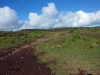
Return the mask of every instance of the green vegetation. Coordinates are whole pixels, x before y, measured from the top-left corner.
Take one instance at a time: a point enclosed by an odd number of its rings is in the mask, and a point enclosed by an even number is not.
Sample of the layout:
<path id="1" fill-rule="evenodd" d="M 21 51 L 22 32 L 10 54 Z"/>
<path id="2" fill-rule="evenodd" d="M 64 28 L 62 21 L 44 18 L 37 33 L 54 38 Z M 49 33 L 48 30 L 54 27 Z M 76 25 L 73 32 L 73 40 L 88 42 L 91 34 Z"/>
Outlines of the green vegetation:
<path id="1" fill-rule="evenodd" d="M 79 69 L 86 71 L 89 73 L 92 73 L 94 75 L 98 75 L 95 73 L 99 73 L 100 69 L 100 27 L 95 27 L 97 28 L 61 28 L 57 29 L 43 30 L 24 30 L 13 32 L 6 32 L 0 31 L 0 49 L 11 46 L 13 46 L 28 43 L 29 43 L 33 41 L 33 43 L 36 39 L 49 37 L 52 38 L 47 41 L 42 43 L 36 47 L 35 53 L 38 57 L 40 59 L 39 62 L 42 63 L 48 63 L 48 67 L 50 67 L 50 68 L 54 74 L 58 75 L 62 75 L 77 74 L 79 73 Z M 56 35 L 48 36 L 52 33 L 50 32 L 53 32 L 58 35 Z M 55 37 L 51 37 L 54 36 L 56 36 Z"/>
<path id="2" fill-rule="evenodd" d="M 23 31 L 10 32 L 12 31 L 6 32 L 0 31 L 0 49 L 3 48 L 7 47 L 12 46 L 23 44 L 31 42 L 36 40 L 36 39 L 44 37 L 46 35 L 47 35 L 48 32 L 44 30 L 21 30 Z"/>
<path id="3" fill-rule="evenodd" d="M 55 73 L 57 75 L 62 75 L 77 74 L 79 73 L 78 68 L 81 68 L 83 70 L 89 70 L 89 72 L 93 74 L 94 75 L 96 75 L 93 73 L 98 73 L 100 70 L 100 28 L 89 28 L 83 29 L 84 28 L 80 29 L 73 29 L 66 31 L 65 31 L 56 32 L 60 34 L 54 38 L 53 38 L 50 40 L 41 44 L 38 47 L 37 45 L 37 49 L 36 54 L 39 55 L 40 63 L 49 63 L 48 66 L 52 69 L 52 73 Z"/>

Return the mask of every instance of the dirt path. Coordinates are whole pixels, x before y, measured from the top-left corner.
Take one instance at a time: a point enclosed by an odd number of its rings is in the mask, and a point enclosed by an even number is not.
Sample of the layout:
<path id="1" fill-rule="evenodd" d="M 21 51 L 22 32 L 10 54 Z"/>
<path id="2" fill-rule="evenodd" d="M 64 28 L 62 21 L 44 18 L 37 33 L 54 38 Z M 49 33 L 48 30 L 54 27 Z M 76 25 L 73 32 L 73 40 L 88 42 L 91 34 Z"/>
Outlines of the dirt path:
<path id="1" fill-rule="evenodd" d="M 42 64 L 38 63 L 38 59 L 37 58 L 33 53 L 33 49 L 31 48 L 25 48 L 27 49 L 23 49 L 19 52 L 17 52 L 14 54 L 1 61 L 0 62 L 0 75 L 52 75 L 54 74 L 51 74 L 51 70 L 45 65 L 47 64 Z"/>
<path id="2" fill-rule="evenodd" d="M 45 38 L 43 38 L 39 39 L 34 42 L 32 42 L 29 44 L 21 45 L 23 46 L 12 47 L 5 49 L 4 52 L 0 53 L 0 75 L 52 75 L 54 74 L 51 74 L 51 70 L 45 65 L 47 64 L 42 64 L 38 63 L 38 58 L 34 55 L 34 51 L 32 47 L 34 47 L 39 44 L 52 38 L 58 35 L 58 32 L 57 34 L 53 32 L 51 34 Z"/>
<path id="3" fill-rule="evenodd" d="M 46 63 L 43 64 L 42 62 L 42 64 L 38 62 L 38 59 L 36 55 L 34 55 L 34 51 L 35 47 L 43 42 L 47 41 L 52 38 L 60 34 L 60 33 L 53 32 L 48 36 L 47 36 L 44 38 L 37 39 L 35 42 L 31 42 L 30 44 L 19 45 L 21 46 L 10 47 L 3 50 L 5 51 L 1 52 L 0 53 L 0 75 L 56 75 L 51 73 L 51 69 L 49 67 L 48 68 Z M 79 70 L 79 74 L 68 74 L 71 75 L 84 75 L 84 72 L 86 72 L 80 69 L 77 70 Z"/>
<path id="4" fill-rule="evenodd" d="M 10 47 L 3 50 L 4 51 L 0 53 L 0 60 L 2 60 L 8 57 L 8 56 L 12 56 L 11 55 L 16 53 L 20 51 L 25 48 L 31 47 L 35 47 L 35 46 L 40 44 L 41 43 L 46 41 L 58 35 L 59 34 L 61 33 L 52 32 L 52 33 L 44 38 L 37 39 L 35 42 L 31 42 L 30 44 L 26 44 L 16 47 Z"/>

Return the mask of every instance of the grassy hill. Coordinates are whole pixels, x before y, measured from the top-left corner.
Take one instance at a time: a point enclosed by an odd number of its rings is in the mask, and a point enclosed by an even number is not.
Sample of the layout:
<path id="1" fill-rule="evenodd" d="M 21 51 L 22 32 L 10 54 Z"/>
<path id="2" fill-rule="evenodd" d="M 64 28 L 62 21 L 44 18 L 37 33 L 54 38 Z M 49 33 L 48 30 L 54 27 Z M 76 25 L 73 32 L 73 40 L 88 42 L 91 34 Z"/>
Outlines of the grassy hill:
<path id="1" fill-rule="evenodd" d="M 48 31 L 42 30 L 23 30 L 19 31 L 14 31 L 16 32 L 11 31 L 3 32 L 5 31 L 0 31 L 0 49 L 11 46 L 14 46 L 22 44 L 31 43 L 29 42 L 34 41 L 39 38 L 45 37 L 46 34 L 47 36 Z"/>
<path id="2" fill-rule="evenodd" d="M 0 34 L 0 49 L 2 52 L 2 48 L 24 44 L 36 41 L 37 39 L 50 37 L 52 38 L 42 43 L 37 46 L 36 47 L 35 53 L 38 57 L 40 61 L 38 62 L 43 63 L 48 63 L 48 67 L 51 69 L 53 74 L 60 75 L 75 75 L 82 74 L 84 71 L 84 74 L 88 73 L 92 73 L 94 75 L 99 75 L 100 73 L 100 27 L 97 27 L 93 28 L 60 28 L 56 29 L 42 30 L 24 30 L 13 32 L 5 32 L 1 31 Z M 54 33 L 56 33 L 51 35 L 52 31 Z M 49 36 L 50 35 L 52 36 Z M 53 37 L 54 36 L 56 37 Z"/>

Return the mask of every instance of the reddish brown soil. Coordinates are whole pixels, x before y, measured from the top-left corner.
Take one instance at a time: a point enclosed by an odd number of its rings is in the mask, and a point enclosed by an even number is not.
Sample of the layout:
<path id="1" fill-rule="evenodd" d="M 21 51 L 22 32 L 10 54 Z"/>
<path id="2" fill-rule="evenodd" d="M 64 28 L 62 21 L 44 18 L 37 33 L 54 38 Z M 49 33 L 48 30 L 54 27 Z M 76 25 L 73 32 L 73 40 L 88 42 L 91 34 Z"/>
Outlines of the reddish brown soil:
<path id="1" fill-rule="evenodd" d="M 50 67 L 49 69 L 46 65 L 48 64 L 43 63 L 45 64 L 40 64 L 38 61 L 37 55 L 36 57 L 34 54 L 34 50 L 31 48 L 27 48 L 23 49 L 18 52 L 16 52 L 16 53 L 4 58 L 3 60 L 0 60 L 0 75 L 54 75 L 52 74 L 51 73 Z M 5 54 L 0 55 L 3 56 L 5 55 L 5 57 L 7 53 Z M 11 53 L 11 51 L 10 49 L 8 52 L 8 54 L 10 50 Z M 11 49 L 13 49 L 12 47 Z"/>
<path id="2" fill-rule="evenodd" d="M 54 37 L 58 35 L 59 34 L 54 33 L 49 36 L 43 39 L 41 38 L 42 39 L 37 39 L 36 41 L 29 44 L 22 45 L 13 47 L 9 47 L 9 48 L 2 49 L 2 52 L 0 52 L 0 75 L 54 75 L 56 74 L 51 74 L 51 70 L 49 67 L 48 68 L 46 63 L 40 63 L 39 64 L 38 59 L 37 57 L 34 53 L 35 46 Z M 84 71 L 85 72 L 87 72 L 79 69 L 78 68 L 79 74 L 68 74 L 71 75 L 85 75 Z M 40 53 L 41 56 L 41 54 L 43 55 L 46 53 Z M 56 61 L 53 61 L 55 62 L 51 62 L 54 63 L 56 64 Z M 34 47 L 34 49 L 32 48 L 30 47 Z M 47 63 L 50 64 L 52 63 Z"/>
<path id="3" fill-rule="evenodd" d="M 36 55 L 34 55 L 34 51 L 33 48 L 29 47 L 23 48 L 21 49 L 20 50 L 21 46 L 24 46 L 22 45 L 20 46 L 12 47 L 7 48 L 3 49 L 4 51 L 0 53 L 0 58 L 4 57 L 4 59 L 0 59 L 0 75 L 54 75 L 56 74 L 51 74 L 51 70 L 49 67 L 48 68 L 46 63 L 40 63 L 39 64 L 38 59 Z M 85 71 L 78 69 L 79 70 L 79 74 L 77 74 L 78 75 L 85 75 L 84 73 Z M 16 49 L 20 49 L 17 53 L 16 51 L 14 54 L 11 54 L 12 52 L 16 50 Z M 68 74 L 71 75 L 76 75 L 76 74 Z M 45 53 L 40 53 L 43 54 Z M 48 64 L 50 64 L 49 62 Z M 9 55 L 10 54 L 12 55 Z"/>
<path id="4" fill-rule="evenodd" d="M 40 64 L 38 61 L 37 55 L 36 57 L 34 54 L 34 50 L 30 47 L 34 47 L 39 44 L 50 39 L 58 35 L 59 34 L 53 33 L 50 34 L 50 35 L 45 38 L 41 38 L 36 40 L 36 41 L 29 44 L 21 45 L 13 47 L 9 47 L 9 48 L 2 49 L 2 52 L 0 52 L 0 75 L 53 75 L 55 74 L 51 74 L 51 70 L 50 68 L 45 65 L 47 65 L 46 63 L 42 64 L 44 63 Z M 52 36 L 53 34 L 53 37 Z"/>

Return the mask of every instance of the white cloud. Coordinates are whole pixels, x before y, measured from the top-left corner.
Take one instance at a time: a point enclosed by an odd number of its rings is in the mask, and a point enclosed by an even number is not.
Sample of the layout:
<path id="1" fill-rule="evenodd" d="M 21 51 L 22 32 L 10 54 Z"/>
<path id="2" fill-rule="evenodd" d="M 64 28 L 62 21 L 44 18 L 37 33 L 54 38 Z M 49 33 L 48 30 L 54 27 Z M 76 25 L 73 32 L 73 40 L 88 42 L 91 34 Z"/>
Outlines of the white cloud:
<path id="1" fill-rule="evenodd" d="M 54 4 L 55 3 L 48 3 L 48 6 L 47 7 L 43 7 L 42 10 L 42 14 L 38 15 L 39 14 L 32 12 L 33 13 L 29 13 L 29 18 L 30 22 L 29 23 L 30 26 L 34 26 L 32 27 L 37 29 L 38 27 L 39 29 L 42 28 L 44 29 L 45 28 L 50 28 L 52 24 L 54 18 L 58 12 Z"/>
<path id="2" fill-rule="evenodd" d="M 16 12 L 12 9 L 6 6 L 4 8 L 0 8 L 0 30 L 12 30 L 27 29 L 47 29 L 51 28 L 66 27 L 76 27 L 89 26 L 97 24 L 100 25 L 100 11 L 89 13 L 87 13 L 81 10 L 76 12 L 58 12 L 54 3 L 48 3 L 48 6 L 47 7 L 43 7 L 41 11 L 43 13 L 41 14 L 35 13 L 33 12 L 29 13 L 29 18 L 28 16 L 29 21 L 22 21 L 18 20 L 18 18 Z"/>
<path id="3" fill-rule="evenodd" d="M 16 28 L 18 28 L 19 24 L 18 19 L 16 15 L 16 12 L 12 9 L 8 8 L 10 7 L 5 6 L 4 8 L 0 8 L 0 30 L 12 30 Z"/>
<path id="4" fill-rule="evenodd" d="M 56 23 L 54 27 L 80 27 L 88 25 L 99 24 L 100 24 L 100 11 L 98 11 L 94 13 L 87 13 L 82 11 L 78 11 L 74 13 L 72 12 L 62 13 L 64 12 L 60 13 L 59 18 L 58 18 Z"/>

